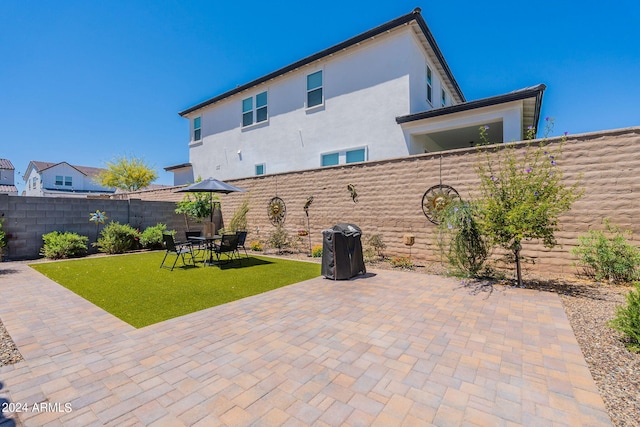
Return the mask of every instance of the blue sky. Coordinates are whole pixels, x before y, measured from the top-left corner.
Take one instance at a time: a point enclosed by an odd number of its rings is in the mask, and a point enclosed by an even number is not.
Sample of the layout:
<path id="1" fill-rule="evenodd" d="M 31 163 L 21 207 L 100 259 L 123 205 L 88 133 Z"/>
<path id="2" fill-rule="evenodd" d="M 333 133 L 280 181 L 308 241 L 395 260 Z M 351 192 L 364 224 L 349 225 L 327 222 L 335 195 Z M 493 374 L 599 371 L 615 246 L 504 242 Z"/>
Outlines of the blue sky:
<path id="1" fill-rule="evenodd" d="M 172 176 L 162 168 L 188 161 L 188 121 L 177 114 L 182 110 L 344 40 L 420 7 L 467 100 L 497 95 L 540 83 L 547 84 L 541 115 L 555 117 L 555 134 L 588 132 L 640 125 L 640 1 L 624 0 L 606 3 L 591 1 L 489 1 L 421 2 L 417 0 L 293 2 L 163 1 L 58 1 L 6 0 L 0 1 L 0 157 L 10 159 L 16 168 L 16 181 L 21 191 L 24 187 L 21 174 L 31 160 L 58 162 L 101 167 L 116 156 L 133 155 L 143 158 L 161 174 L 157 183 L 172 184 Z"/>

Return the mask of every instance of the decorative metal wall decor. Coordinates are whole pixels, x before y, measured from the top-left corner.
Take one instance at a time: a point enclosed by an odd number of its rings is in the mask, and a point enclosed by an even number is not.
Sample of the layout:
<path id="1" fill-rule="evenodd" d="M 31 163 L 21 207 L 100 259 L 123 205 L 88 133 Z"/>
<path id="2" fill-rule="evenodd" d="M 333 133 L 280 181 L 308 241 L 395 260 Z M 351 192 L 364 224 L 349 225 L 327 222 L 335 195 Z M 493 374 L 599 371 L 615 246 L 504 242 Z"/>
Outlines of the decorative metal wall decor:
<path id="1" fill-rule="evenodd" d="M 460 200 L 460 197 L 457 191 L 451 186 L 443 184 L 439 184 L 429 188 L 424 194 L 422 200 L 422 208 L 423 212 L 429 221 L 437 225 L 440 223 L 438 219 L 438 214 L 444 210 L 447 206 L 455 200 Z"/>
<path id="2" fill-rule="evenodd" d="M 286 206 L 284 200 L 276 196 L 271 199 L 268 204 L 268 216 L 272 224 L 275 226 L 283 224 L 285 222 L 286 214 Z"/>
<path id="3" fill-rule="evenodd" d="M 348 184 L 347 187 L 351 195 L 351 197 L 354 203 L 358 203 L 358 195 L 356 191 L 355 186 L 352 184 Z"/>

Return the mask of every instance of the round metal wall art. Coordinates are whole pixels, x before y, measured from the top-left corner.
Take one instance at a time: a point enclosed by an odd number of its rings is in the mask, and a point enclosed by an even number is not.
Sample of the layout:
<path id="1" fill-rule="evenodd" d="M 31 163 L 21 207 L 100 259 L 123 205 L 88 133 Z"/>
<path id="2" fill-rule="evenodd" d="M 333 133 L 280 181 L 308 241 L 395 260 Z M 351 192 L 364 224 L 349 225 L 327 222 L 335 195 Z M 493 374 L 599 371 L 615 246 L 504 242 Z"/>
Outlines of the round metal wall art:
<path id="1" fill-rule="evenodd" d="M 285 203 L 282 198 L 277 197 L 273 197 L 269 202 L 268 207 L 268 216 L 272 224 L 275 225 L 283 224 L 285 220 L 286 214 L 286 207 Z"/>
<path id="2" fill-rule="evenodd" d="M 457 191 L 451 186 L 442 184 L 438 184 L 429 188 L 424 194 L 422 200 L 422 208 L 423 212 L 429 221 L 437 225 L 440 223 L 438 219 L 439 214 L 451 203 L 456 200 L 460 200 L 460 197 Z"/>

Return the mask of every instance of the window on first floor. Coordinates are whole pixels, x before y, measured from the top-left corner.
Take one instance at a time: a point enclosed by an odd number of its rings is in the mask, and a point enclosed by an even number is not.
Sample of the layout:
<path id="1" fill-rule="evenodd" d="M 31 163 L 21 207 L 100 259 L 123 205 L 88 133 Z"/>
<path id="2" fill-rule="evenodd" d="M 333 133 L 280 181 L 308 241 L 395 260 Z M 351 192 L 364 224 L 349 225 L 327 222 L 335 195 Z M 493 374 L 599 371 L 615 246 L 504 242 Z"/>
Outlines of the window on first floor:
<path id="1" fill-rule="evenodd" d="M 321 70 L 308 75 L 307 76 L 307 108 L 310 108 L 319 105 L 323 104 L 323 74 Z"/>
<path id="2" fill-rule="evenodd" d="M 255 175 L 264 175 L 265 173 L 265 164 L 259 164 L 255 165 Z"/>
<path id="3" fill-rule="evenodd" d="M 366 160 L 366 148 L 360 148 L 356 149 L 348 150 L 336 152 L 323 154 L 321 156 L 321 166 L 330 166 L 337 165 L 343 163 L 350 164 L 348 163 L 362 162 Z"/>
<path id="4" fill-rule="evenodd" d="M 262 122 L 268 120 L 268 95 L 266 91 L 258 94 L 254 97 L 245 98 L 242 102 L 242 126 L 245 127 L 253 124 Z"/>
<path id="5" fill-rule="evenodd" d="M 323 154 L 321 160 L 321 165 L 323 166 L 327 166 L 338 165 L 339 163 L 339 153 L 335 153 Z"/>

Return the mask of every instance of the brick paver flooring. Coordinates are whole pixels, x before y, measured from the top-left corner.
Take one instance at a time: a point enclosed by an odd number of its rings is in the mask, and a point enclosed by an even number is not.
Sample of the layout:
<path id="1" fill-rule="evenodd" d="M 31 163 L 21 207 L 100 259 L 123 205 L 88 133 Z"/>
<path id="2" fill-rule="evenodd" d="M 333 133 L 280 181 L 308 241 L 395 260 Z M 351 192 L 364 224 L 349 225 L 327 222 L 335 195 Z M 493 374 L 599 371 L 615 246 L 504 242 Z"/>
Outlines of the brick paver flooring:
<path id="1" fill-rule="evenodd" d="M 137 330 L 20 263 L 4 263 L 0 275 L 0 317 L 25 358 L 24 362 L 0 368 L 0 401 L 26 405 L 27 412 L 0 416 L 0 424 L 14 422 L 28 426 L 54 425 L 75 426 L 104 425 L 201 426 L 343 425 L 532 426 L 612 425 L 557 295 L 532 291 L 497 288 L 491 293 L 471 291 L 450 278 L 382 270 L 350 281 L 311 280 Z M 34 403 L 49 403 L 40 413 L 33 410 Z"/>

